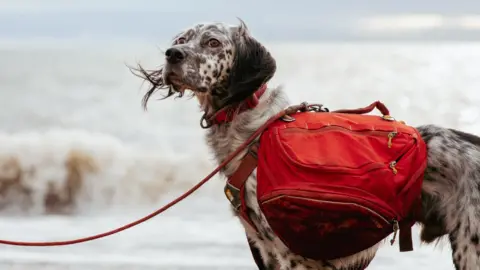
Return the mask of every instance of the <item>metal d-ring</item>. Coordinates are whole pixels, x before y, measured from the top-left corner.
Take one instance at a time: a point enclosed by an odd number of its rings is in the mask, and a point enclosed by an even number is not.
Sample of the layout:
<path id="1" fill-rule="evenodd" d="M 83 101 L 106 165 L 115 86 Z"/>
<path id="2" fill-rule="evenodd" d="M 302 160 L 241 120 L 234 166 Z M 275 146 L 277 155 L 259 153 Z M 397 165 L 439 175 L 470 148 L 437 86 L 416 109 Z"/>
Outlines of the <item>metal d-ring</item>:
<path id="1" fill-rule="evenodd" d="M 329 112 L 329 109 L 325 107 L 324 108 L 322 104 L 311 104 L 308 109 L 309 111 L 318 112 Z"/>
<path id="2" fill-rule="evenodd" d="M 200 122 L 200 126 L 204 129 L 210 128 L 213 124 L 213 121 L 210 120 L 206 118 L 205 114 L 201 117 Z"/>

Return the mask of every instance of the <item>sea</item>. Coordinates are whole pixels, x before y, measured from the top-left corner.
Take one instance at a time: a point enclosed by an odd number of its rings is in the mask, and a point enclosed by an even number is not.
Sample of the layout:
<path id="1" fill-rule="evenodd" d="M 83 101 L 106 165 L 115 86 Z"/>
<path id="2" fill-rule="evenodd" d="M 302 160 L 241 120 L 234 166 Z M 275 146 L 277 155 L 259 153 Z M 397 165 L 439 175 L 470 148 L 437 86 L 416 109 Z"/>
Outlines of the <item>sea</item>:
<path id="1" fill-rule="evenodd" d="M 139 63 L 152 70 L 162 64 L 162 47 L 160 42 L 121 41 L 113 42 L 10 41 L 0 41 L 0 239 L 23 241 L 46 241 L 67 240 L 103 232 L 118 227 L 149 214 L 183 193 L 209 173 L 215 166 L 212 156 L 204 141 L 204 130 L 198 125 L 201 113 L 195 98 L 151 99 L 146 112 L 141 106 L 141 99 L 148 87 L 128 70 Z M 265 43 L 276 59 L 278 68 L 269 86 L 283 86 L 293 104 L 303 101 L 321 103 L 330 109 L 363 107 L 377 100 L 384 102 L 394 117 L 411 125 L 435 124 L 480 135 L 480 43 L 444 42 L 341 42 L 291 43 Z M 241 226 L 231 213 L 223 192 L 223 178 L 215 177 L 197 192 L 158 217 L 121 233 L 103 239 L 71 246 L 53 247 L 23 247 L 0 245 L 0 269 L 17 270 L 96 270 L 125 269 L 133 270 L 255 269 Z M 414 227 L 414 252 L 400 253 L 397 245 L 384 244 L 369 268 L 374 270 L 427 269 L 443 270 L 454 269 L 449 245 L 446 239 L 432 245 L 421 245 L 418 240 L 419 227 Z"/>

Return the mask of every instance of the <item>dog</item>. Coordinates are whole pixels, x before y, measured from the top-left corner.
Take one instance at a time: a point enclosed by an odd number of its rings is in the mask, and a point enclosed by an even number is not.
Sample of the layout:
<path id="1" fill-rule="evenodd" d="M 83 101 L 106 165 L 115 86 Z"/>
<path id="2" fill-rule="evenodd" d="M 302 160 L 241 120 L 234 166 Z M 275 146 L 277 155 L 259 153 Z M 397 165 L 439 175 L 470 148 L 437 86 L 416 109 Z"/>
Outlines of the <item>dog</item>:
<path id="1" fill-rule="evenodd" d="M 156 91 L 165 91 L 163 98 L 175 96 L 182 97 L 187 91 L 197 99 L 203 112 L 202 126 L 207 129 L 206 141 L 213 151 L 216 161 L 220 163 L 271 117 L 290 105 L 282 87 L 267 88 L 255 107 L 240 111 L 239 106 L 272 78 L 276 70 L 276 61 L 266 48 L 250 34 L 244 22 L 240 20 L 240 25 L 228 25 L 221 23 L 198 24 L 183 31 L 174 37 L 171 45 L 165 52 L 165 63 L 161 68 L 154 70 L 147 70 L 140 65 L 132 71 L 151 85 L 143 98 L 142 105 L 146 108 L 149 99 Z M 457 270 L 469 270 L 480 269 L 480 137 L 452 129 L 432 125 L 416 126 L 427 146 L 428 152 L 427 169 L 422 189 L 422 207 L 420 216 L 416 222 L 421 225 L 421 240 L 426 243 L 432 243 L 446 236 L 451 244 L 453 264 Z M 253 171 L 246 182 L 245 189 L 245 199 L 248 213 L 258 232 L 242 219 L 240 221 L 244 227 L 247 237 L 253 248 L 253 253 L 260 255 L 262 261 L 258 265 L 259 269 L 303 270 L 312 269 L 344 270 L 365 269 L 373 259 L 381 243 L 360 252 L 344 258 L 327 261 L 314 261 L 291 252 L 273 232 L 261 211 L 256 198 L 257 173 Z M 220 171 L 226 178 L 235 172 L 247 150 L 246 149 Z M 213 121 L 218 111 L 230 109 L 231 119 L 227 122 Z"/>

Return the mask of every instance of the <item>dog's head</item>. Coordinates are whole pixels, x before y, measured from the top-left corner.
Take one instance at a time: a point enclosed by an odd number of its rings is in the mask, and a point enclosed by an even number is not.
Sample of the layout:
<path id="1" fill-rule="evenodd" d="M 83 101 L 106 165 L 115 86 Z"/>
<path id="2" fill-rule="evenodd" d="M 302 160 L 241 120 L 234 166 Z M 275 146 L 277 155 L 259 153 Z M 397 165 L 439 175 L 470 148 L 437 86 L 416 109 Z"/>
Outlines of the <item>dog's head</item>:
<path id="1" fill-rule="evenodd" d="M 144 108 L 152 94 L 161 89 L 167 90 L 165 98 L 177 94 L 181 97 L 186 90 L 190 90 L 199 100 L 202 108 L 207 115 L 224 108 L 240 103 L 253 94 L 261 85 L 265 83 L 274 75 L 276 68 L 275 60 L 263 46 L 249 34 L 246 26 L 242 20 L 239 26 L 229 26 L 221 23 L 199 24 L 176 35 L 171 45 L 165 52 L 164 66 L 157 70 L 146 70 L 139 65 L 136 74 L 151 84 L 149 91 L 144 95 L 143 104 Z"/>

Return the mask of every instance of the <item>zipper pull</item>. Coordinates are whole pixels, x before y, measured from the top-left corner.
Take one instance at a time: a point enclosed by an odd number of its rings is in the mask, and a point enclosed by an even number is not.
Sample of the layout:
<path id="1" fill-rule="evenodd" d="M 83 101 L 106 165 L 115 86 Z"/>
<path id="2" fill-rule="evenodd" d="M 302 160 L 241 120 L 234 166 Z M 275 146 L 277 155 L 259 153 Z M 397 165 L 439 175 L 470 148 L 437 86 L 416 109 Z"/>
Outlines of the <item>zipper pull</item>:
<path id="1" fill-rule="evenodd" d="M 390 162 L 389 166 L 392 171 L 395 175 L 399 172 L 398 171 L 395 167 L 397 163 L 396 161 L 391 161 L 393 162 Z"/>
<path id="2" fill-rule="evenodd" d="M 390 132 L 388 135 L 388 148 L 391 148 L 392 146 L 392 142 L 393 138 L 397 135 L 397 132 Z"/>
<path id="3" fill-rule="evenodd" d="M 393 221 L 393 233 L 394 233 L 393 237 L 390 241 L 390 242 L 392 246 L 395 242 L 397 234 L 399 230 L 399 225 L 397 220 L 395 218 Z"/>

